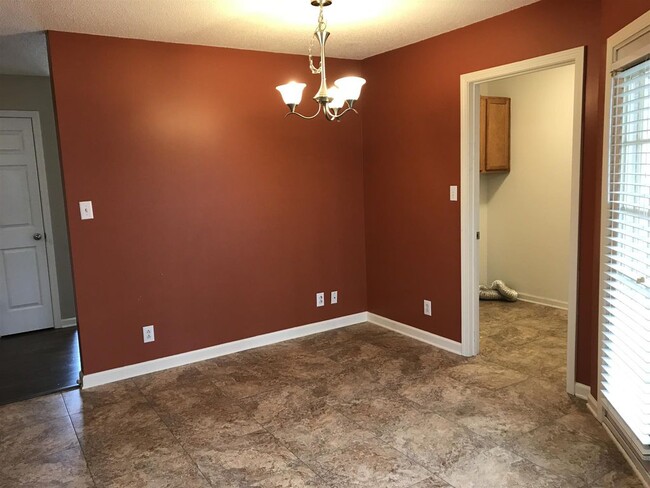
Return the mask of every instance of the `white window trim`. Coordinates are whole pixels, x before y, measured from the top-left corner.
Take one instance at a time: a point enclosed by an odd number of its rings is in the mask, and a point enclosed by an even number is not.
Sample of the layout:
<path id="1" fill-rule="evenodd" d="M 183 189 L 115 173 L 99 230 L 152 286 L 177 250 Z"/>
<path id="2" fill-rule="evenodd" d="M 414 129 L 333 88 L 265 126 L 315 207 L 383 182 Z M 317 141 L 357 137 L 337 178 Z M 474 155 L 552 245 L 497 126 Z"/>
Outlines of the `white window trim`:
<path id="1" fill-rule="evenodd" d="M 602 346 L 603 336 L 604 275 L 606 258 L 606 236 L 608 220 L 608 185 L 610 145 L 612 72 L 626 68 L 650 53 L 640 50 L 618 60 L 616 58 L 617 50 L 650 29 L 650 10 L 607 39 L 604 98 L 605 98 L 602 171 L 601 202 L 600 268 L 599 276 L 598 337 L 598 383 L 597 387 L 598 395 L 595 414 L 599 420 L 603 422 L 610 436 L 614 439 L 628 461 L 647 486 L 650 486 L 650 475 L 634 449 L 628 442 L 604 417 L 603 412 L 602 374 L 603 370 Z"/>

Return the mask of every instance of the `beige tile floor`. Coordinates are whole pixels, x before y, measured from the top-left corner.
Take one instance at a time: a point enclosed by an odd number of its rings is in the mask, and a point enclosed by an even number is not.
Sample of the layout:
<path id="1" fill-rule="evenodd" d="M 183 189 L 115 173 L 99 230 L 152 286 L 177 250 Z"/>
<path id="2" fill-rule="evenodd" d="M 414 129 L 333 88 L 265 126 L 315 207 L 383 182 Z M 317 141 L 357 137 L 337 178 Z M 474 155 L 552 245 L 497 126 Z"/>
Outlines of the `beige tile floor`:
<path id="1" fill-rule="evenodd" d="M 80 392 L 70 392 L 0 407 L 0 487 L 254 487 L 410 487 L 414 488 L 467 487 L 565 487 L 620 488 L 641 486 L 611 441 L 579 400 L 571 399 L 563 392 L 566 316 L 555 310 L 527 304 L 492 303 L 481 306 L 482 356 L 467 360 L 372 325 L 364 324 L 196 364 Z"/>

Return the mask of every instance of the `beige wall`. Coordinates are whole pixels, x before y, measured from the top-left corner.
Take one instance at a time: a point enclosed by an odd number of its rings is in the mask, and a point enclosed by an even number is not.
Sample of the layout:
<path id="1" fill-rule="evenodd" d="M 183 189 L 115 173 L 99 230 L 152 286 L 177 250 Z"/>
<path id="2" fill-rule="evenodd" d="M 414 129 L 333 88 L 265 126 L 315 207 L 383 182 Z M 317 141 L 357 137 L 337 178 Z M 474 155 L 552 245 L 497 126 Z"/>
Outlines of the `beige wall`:
<path id="1" fill-rule="evenodd" d="M 481 217 L 480 270 L 482 283 L 490 283 L 497 278 L 503 280 L 526 298 L 536 299 L 551 304 L 566 306 L 568 299 L 568 275 L 572 135 L 574 66 L 569 66 L 492 82 L 483 87 L 481 94 L 511 98 L 511 173 L 481 175 Z"/>
<path id="2" fill-rule="evenodd" d="M 0 75 L 0 110 L 16 110 L 35 111 L 39 112 L 42 130 L 46 172 L 53 230 L 53 234 L 62 319 L 75 317 L 74 296 L 66 222 L 55 122 L 49 77 L 33 76 L 14 76 Z"/>

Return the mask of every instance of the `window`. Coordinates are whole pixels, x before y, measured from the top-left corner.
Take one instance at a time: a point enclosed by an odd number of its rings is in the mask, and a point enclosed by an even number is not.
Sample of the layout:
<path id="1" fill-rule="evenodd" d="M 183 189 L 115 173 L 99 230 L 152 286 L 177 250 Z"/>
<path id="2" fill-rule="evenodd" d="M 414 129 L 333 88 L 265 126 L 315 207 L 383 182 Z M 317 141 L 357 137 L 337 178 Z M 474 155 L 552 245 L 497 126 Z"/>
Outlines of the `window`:
<path id="1" fill-rule="evenodd" d="M 631 449 L 638 459 L 650 460 L 650 16 L 646 15 L 611 38 L 608 44 L 612 74 L 610 85 L 609 116 L 603 216 L 603 279 L 601 285 L 601 398 L 605 422 L 620 440 L 626 449 Z"/>
<path id="2" fill-rule="evenodd" d="M 603 296 L 603 323 L 602 390 L 605 400 L 623 422 L 626 430 L 643 455 L 650 455 L 650 291 L 645 280 L 650 280 L 650 61 L 646 61 L 615 74 L 612 84 L 609 170 L 608 179 L 608 221 L 605 240 L 605 260 Z"/>

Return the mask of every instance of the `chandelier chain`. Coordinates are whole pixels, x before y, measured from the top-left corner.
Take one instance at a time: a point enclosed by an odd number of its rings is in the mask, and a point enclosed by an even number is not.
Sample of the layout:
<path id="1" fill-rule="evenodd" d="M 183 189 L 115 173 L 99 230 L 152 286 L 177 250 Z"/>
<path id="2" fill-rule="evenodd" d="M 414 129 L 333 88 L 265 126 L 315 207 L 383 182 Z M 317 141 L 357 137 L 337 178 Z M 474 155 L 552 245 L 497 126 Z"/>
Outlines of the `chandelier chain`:
<path id="1" fill-rule="evenodd" d="M 313 60 L 313 48 L 317 33 L 326 31 L 327 24 L 324 18 L 323 1 L 321 0 L 319 6 L 319 10 L 318 23 L 315 31 L 311 38 L 309 46 L 309 63 L 312 74 L 320 74 L 322 71 L 322 60 L 318 68 L 315 67 Z"/>

